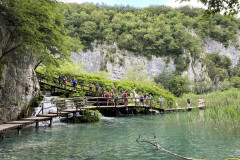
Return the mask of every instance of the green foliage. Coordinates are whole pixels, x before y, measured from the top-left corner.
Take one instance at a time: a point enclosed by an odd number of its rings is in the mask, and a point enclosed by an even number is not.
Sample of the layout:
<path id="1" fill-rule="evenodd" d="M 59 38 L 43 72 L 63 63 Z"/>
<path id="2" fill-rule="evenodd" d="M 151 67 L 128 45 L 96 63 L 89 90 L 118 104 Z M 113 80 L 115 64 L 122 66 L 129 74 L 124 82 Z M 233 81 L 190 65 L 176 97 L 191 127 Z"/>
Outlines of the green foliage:
<path id="1" fill-rule="evenodd" d="M 84 97 L 85 95 L 86 94 L 82 91 L 80 92 L 75 92 L 70 94 L 69 96 L 70 98 L 73 97 Z"/>
<path id="2" fill-rule="evenodd" d="M 183 71 L 187 70 L 188 66 L 189 68 L 190 61 L 189 57 L 184 57 L 181 55 L 177 57 L 174 62 L 176 66 L 176 70 L 178 73 L 182 73 Z"/>
<path id="3" fill-rule="evenodd" d="M 183 77 L 172 73 L 173 74 L 166 73 L 168 72 L 163 72 L 157 77 L 155 79 L 156 82 L 160 83 L 167 89 L 176 96 L 179 97 L 180 97 L 185 93 L 189 93 L 190 91 L 190 81 L 187 76 Z"/>
<path id="4" fill-rule="evenodd" d="M 240 8 L 240 6 L 239 1 L 235 0 L 226 1 L 224 0 L 200 0 L 200 2 L 201 2 L 205 5 L 207 9 L 205 11 L 205 15 L 208 16 L 213 15 L 217 13 L 221 13 L 220 12 L 224 13 L 224 15 L 234 15 L 238 13 Z M 189 1 L 187 0 L 180 0 L 183 1 Z"/>
<path id="5" fill-rule="evenodd" d="M 81 122 L 85 122 L 86 123 L 99 121 L 101 120 L 100 113 L 98 110 L 86 110 L 85 112 L 84 110 L 83 116 L 79 117 L 79 121 Z"/>
<path id="6" fill-rule="evenodd" d="M 102 6 L 85 3 L 81 5 L 73 4 L 66 4 L 64 7 L 66 23 L 65 25 L 70 31 L 69 35 L 82 39 L 85 49 L 92 49 L 91 42 L 97 40 L 102 43 L 111 44 L 115 41 L 119 48 L 123 48 L 138 54 L 150 57 L 149 55 L 163 56 L 166 55 L 173 55 L 177 57 L 185 52 L 190 52 L 197 59 L 201 51 L 201 47 L 205 38 L 209 36 L 213 39 L 221 42 L 226 46 L 231 42 L 236 45 L 239 25 L 239 20 L 233 17 L 225 17 L 219 14 L 214 15 L 208 19 L 202 20 L 204 9 L 186 7 L 187 6 L 176 9 L 160 6 L 154 6 L 142 9 L 138 8 L 122 7 L 117 6 L 113 7 L 101 5 Z"/>
<path id="7" fill-rule="evenodd" d="M 228 79 L 230 75 L 229 75 L 231 70 L 230 67 L 232 64 L 231 59 L 229 57 L 225 56 L 220 56 L 220 55 L 216 53 L 214 54 L 208 54 L 205 59 L 205 64 L 206 62 L 208 74 L 214 84 L 216 84 L 225 80 L 226 79 Z"/>
<path id="8" fill-rule="evenodd" d="M 80 46 L 80 42 L 78 39 L 70 38 L 67 34 L 67 29 L 63 26 L 63 22 L 64 18 L 61 9 L 62 5 L 56 1 L 48 0 L 41 1 L 37 0 L 1 0 L 0 3 L 1 9 L 0 16 L 8 21 L 7 26 L 7 31 L 10 35 L 9 41 L 7 45 L 3 50 L 0 60 L 7 54 L 9 54 L 16 49 L 21 48 L 21 49 L 32 53 L 36 53 L 39 63 L 55 64 L 59 64 L 63 60 L 69 59 L 70 51 L 77 51 Z"/>
<path id="9" fill-rule="evenodd" d="M 211 81 L 205 79 L 201 79 L 197 82 L 195 82 L 194 87 L 194 93 L 198 94 L 202 94 L 212 92 L 214 89 L 211 83 Z"/>
<path id="10" fill-rule="evenodd" d="M 187 98 L 190 98 L 191 102 L 191 106 L 198 106 L 197 98 L 204 98 L 205 100 L 205 105 L 210 108 L 207 108 L 204 112 L 203 116 L 200 120 L 199 116 L 199 112 L 198 111 L 198 116 L 194 117 L 192 114 L 191 118 L 194 120 L 199 121 L 206 123 L 211 123 L 215 125 L 216 127 L 230 129 L 239 128 L 240 117 L 239 115 L 240 91 L 237 89 L 230 89 L 232 90 L 222 91 L 223 92 L 218 91 L 214 93 L 210 93 L 201 95 L 192 94 L 184 94 L 182 98 L 177 99 L 178 102 L 180 107 L 186 107 L 187 105 Z"/>
<path id="11" fill-rule="evenodd" d="M 130 67 L 132 68 L 127 69 L 127 71 L 122 79 L 122 80 L 127 81 L 140 82 L 144 84 L 156 85 L 156 84 L 153 79 L 147 78 L 146 79 L 147 75 L 147 72 L 145 71 L 143 71 L 143 65 L 138 65 L 134 66 Z"/>
<path id="12" fill-rule="evenodd" d="M 190 82 L 188 78 L 189 77 L 175 76 L 168 82 L 168 88 L 170 91 L 171 92 L 176 96 L 179 97 L 183 95 L 183 93 L 189 93 L 190 91 L 190 87 L 189 89 L 190 83 Z"/>
<path id="13" fill-rule="evenodd" d="M 235 77 L 231 77 L 230 82 L 231 87 L 240 89 L 240 77 L 234 76 Z"/>

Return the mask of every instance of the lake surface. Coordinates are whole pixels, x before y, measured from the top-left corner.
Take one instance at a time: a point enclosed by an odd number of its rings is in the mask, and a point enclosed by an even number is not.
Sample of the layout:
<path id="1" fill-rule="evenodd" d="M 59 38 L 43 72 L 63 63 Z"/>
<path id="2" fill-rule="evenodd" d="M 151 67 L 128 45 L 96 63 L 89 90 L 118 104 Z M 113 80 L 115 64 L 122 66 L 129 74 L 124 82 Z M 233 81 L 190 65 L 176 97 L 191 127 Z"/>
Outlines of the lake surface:
<path id="1" fill-rule="evenodd" d="M 21 160 L 34 159 L 38 160 L 45 159 L 52 160 L 56 159 L 77 160 L 81 159 L 108 160 L 118 160 L 127 159 L 132 160 L 147 159 L 180 160 L 181 158 L 175 157 L 167 153 L 157 149 L 156 147 L 148 143 L 138 143 L 134 141 L 141 135 L 141 140 L 145 140 L 154 142 L 153 134 L 155 133 L 158 139 L 158 143 L 164 148 L 172 152 L 186 157 L 199 158 L 203 158 L 211 160 L 219 160 L 234 157 L 240 157 L 240 130 L 229 130 L 221 131 L 212 126 L 206 126 L 202 123 L 198 123 L 189 125 L 182 115 L 192 113 L 181 113 L 179 114 L 151 115 L 146 115 L 115 118 L 103 118 L 100 122 L 84 124 L 70 124 L 54 123 L 52 128 L 42 126 L 38 129 L 31 127 L 24 129 L 21 136 L 14 136 L 10 135 L 0 143 L 0 160 L 10 160 L 14 159 Z"/>

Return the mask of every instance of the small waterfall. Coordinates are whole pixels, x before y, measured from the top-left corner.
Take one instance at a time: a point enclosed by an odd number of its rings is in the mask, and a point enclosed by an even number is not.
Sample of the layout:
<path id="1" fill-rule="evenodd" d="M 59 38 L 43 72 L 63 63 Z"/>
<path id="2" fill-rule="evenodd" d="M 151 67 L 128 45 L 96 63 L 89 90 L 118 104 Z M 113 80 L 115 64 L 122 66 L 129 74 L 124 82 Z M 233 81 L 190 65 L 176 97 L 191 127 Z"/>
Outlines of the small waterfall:
<path id="1" fill-rule="evenodd" d="M 57 109 L 56 104 L 52 103 L 53 99 L 60 98 L 57 96 L 52 96 L 44 95 L 44 97 L 42 101 L 40 102 L 39 106 L 35 108 L 35 110 L 32 115 L 32 116 L 36 116 L 38 114 L 42 114 L 42 110 L 41 112 L 42 107 L 44 107 L 43 114 L 48 114 L 50 112 L 57 112 Z M 52 119 L 54 120 L 53 121 L 54 125 L 59 124 L 63 124 L 65 123 L 60 123 L 60 117 L 56 117 Z M 47 121 L 45 123 L 44 121 L 39 123 L 39 126 L 45 126 L 49 124 Z"/>

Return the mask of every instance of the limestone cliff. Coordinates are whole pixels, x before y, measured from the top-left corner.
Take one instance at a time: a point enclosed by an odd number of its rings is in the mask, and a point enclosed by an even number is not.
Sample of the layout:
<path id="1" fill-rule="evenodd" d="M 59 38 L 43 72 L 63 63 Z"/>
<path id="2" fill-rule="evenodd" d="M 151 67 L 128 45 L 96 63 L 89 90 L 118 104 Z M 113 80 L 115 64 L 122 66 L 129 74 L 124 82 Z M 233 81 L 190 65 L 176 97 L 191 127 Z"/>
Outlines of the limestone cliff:
<path id="1" fill-rule="evenodd" d="M 35 62 L 34 57 L 31 53 L 26 53 L 26 51 L 19 49 L 6 55 L 2 61 L 0 61 L 0 122 L 5 122 L 17 118 L 17 117 L 24 107 L 26 107 L 32 99 L 38 95 L 39 90 L 39 86 L 34 69 Z M 0 17 L 0 56 L 1 56 L 8 40 L 9 36 L 7 29 L 6 21 Z"/>
<path id="2" fill-rule="evenodd" d="M 92 51 L 89 50 L 80 54 L 72 53 L 72 59 L 82 62 L 84 64 L 83 69 L 89 72 L 97 72 L 101 70 L 106 70 L 112 74 L 112 79 L 118 80 L 122 78 L 126 72 L 128 68 L 137 65 L 143 65 L 143 71 L 147 71 L 148 77 L 152 78 L 156 76 L 164 71 L 170 73 L 176 70 L 176 66 L 174 60 L 170 57 L 159 57 L 153 56 L 149 59 L 143 56 L 136 56 L 132 53 L 126 50 L 120 50 L 116 44 L 110 45 L 98 45 L 96 42 L 92 43 L 93 47 Z M 203 52 L 200 57 L 205 58 L 206 54 L 217 53 L 228 56 L 232 61 L 232 67 L 238 65 L 240 55 L 240 51 L 234 47 L 230 45 L 228 47 L 224 47 L 221 43 L 213 40 L 207 37 L 204 42 L 203 48 Z M 186 75 L 188 76 L 190 80 L 197 80 L 202 78 L 210 80 L 207 72 L 206 71 L 206 67 L 200 60 L 194 61 L 190 54 L 186 52 L 184 56 L 188 56 L 190 59 L 190 63 L 187 69 L 182 74 L 183 76 Z"/>

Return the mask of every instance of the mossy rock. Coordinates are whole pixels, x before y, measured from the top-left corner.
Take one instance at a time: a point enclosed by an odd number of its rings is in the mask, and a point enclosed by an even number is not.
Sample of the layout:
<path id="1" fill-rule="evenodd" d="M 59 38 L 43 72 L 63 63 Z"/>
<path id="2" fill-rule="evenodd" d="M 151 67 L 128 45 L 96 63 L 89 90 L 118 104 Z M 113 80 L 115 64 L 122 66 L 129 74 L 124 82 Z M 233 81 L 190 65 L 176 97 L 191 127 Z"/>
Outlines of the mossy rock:
<path id="1" fill-rule="evenodd" d="M 94 111 L 94 110 L 92 111 L 88 110 L 90 111 L 85 111 L 83 115 L 82 116 L 73 118 L 73 117 L 67 120 L 67 123 L 87 123 L 99 121 L 101 120 L 100 114 L 98 110 Z"/>
<path id="2" fill-rule="evenodd" d="M 43 96 L 40 96 L 40 97 L 33 99 L 26 107 L 22 108 L 21 112 L 18 116 L 17 119 L 25 118 L 30 117 L 35 110 L 35 108 L 39 106 L 40 102 L 43 100 Z"/>

